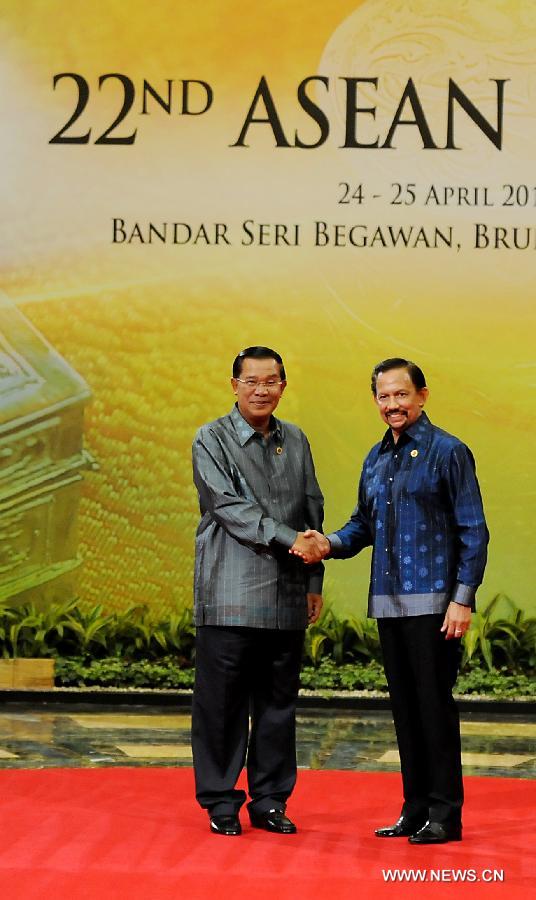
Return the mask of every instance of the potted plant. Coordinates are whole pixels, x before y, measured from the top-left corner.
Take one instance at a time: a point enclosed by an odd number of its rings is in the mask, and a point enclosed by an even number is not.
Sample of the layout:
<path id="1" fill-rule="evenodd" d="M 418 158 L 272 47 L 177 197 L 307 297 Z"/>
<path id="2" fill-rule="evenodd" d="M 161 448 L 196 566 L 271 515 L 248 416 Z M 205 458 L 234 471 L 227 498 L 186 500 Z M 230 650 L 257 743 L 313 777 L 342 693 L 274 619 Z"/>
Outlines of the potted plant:
<path id="1" fill-rule="evenodd" d="M 8 606 L 4 604 L 0 608 L 0 689 L 44 689 L 54 687 L 55 656 L 57 656 L 57 644 L 64 639 L 65 631 L 69 626 L 69 614 L 76 605 L 76 600 L 71 600 L 65 603 L 42 609 L 32 603 L 19 606 Z"/>

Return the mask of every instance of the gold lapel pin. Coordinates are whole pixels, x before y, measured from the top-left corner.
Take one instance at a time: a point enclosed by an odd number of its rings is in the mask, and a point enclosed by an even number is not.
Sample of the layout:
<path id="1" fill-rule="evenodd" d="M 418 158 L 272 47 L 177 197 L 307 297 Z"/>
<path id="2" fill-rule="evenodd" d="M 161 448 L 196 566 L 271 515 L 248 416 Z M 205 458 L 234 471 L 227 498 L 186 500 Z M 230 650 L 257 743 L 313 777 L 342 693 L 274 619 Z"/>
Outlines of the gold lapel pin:
<path id="1" fill-rule="evenodd" d="M 281 455 L 283 451 L 281 446 L 277 446 L 279 447 L 276 447 L 276 453 L 277 455 Z"/>
<path id="2" fill-rule="evenodd" d="M 410 453 L 410 456 L 414 458 L 416 458 L 417 457 L 419 452 L 417 449 L 413 449 Z"/>

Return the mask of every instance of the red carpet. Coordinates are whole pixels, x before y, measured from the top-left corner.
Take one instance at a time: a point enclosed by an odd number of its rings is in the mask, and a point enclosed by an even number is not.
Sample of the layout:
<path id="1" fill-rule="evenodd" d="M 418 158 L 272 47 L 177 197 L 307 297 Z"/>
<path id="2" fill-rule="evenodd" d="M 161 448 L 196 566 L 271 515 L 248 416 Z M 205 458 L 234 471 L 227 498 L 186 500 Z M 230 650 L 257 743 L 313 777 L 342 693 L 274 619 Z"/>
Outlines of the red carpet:
<path id="1" fill-rule="evenodd" d="M 0 896 L 9 900 L 132 900 L 253 898 L 257 900 L 353 900 L 357 898 L 440 897 L 528 898 L 535 886 L 534 835 L 536 831 L 536 783 L 525 780 L 467 777 L 464 842 L 434 847 L 411 847 L 405 839 L 379 840 L 372 835 L 372 827 L 392 821 L 398 814 L 400 780 L 398 775 L 302 770 L 289 810 L 301 829 L 297 836 L 278 836 L 250 829 L 243 814 L 244 835 L 228 839 L 208 833 L 208 820 L 193 800 L 193 777 L 190 769 L 154 768 L 1 771 L 2 809 L 0 832 Z M 386 883 L 382 869 L 419 870 L 426 883 Z M 472 880 L 486 878 L 486 870 L 502 870 L 504 881 L 495 883 Z"/>

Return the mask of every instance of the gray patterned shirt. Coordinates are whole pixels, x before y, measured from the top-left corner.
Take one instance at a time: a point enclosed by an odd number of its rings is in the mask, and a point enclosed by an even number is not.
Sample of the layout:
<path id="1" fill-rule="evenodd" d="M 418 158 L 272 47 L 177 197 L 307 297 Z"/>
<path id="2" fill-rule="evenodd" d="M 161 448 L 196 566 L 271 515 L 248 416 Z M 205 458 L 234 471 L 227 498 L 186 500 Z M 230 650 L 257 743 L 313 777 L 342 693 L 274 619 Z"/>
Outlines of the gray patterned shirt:
<path id="1" fill-rule="evenodd" d="M 193 442 L 193 461 L 194 481 L 199 494 L 201 518 L 196 535 L 194 590 L 194 616 L 196 625 L 240 626 L 297 630 L 307 626 L 307 592 L 322 593 L 323 565 L 306 566 L 301 560 L 287 552 L 296 539 L 297 532 L 309 528 L 321 530 L 323 518 L 323 497 L 317 482 L 308 441 L 302 431 L 294 425 L 272 418 L 271 432 L 266 440 L 247 423 L 235 405 L 230 414 L 200 428 Z"/>

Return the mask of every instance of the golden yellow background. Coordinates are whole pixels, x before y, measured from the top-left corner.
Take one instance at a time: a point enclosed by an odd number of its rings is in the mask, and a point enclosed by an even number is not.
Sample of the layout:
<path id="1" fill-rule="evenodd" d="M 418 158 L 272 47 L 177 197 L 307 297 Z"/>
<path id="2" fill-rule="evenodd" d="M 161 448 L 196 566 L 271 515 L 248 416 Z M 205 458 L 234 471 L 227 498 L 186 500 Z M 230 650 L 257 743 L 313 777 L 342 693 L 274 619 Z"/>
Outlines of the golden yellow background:
<path id="1" fill-rule="evenodd" d="M 523 208 L 390 207 L 392 182 L 416 182 L 421 196 L 429 185 L 490 185 L 500 200 L 504 183 L 534 185 L 536 13 L 531 2 L 398 2 L 349 0 L 246 3 L 241 0 L 211 0 L 198 4 L 154 3 L 29 1 L 22 3 L 3 3 L 0 75 L 2 109 L 0 286 L 90 384 L 94 399 L 87 415 L 86 442 L 101 471 L 87 474 L 80 516 L 81 598 L 115 608 L 145 601 L 163 610 L 190 602 L 197 503 L 191 483 L 190 444 L 197 426 L 228 411 L 233 399 L 228 382 L 232 358 L 244 346 L 260 342 L 277 348 L 286 360 L 289 384 L 278 413 L 301 426 L 309 436 L 326 502 L 326 529 L 342 526 L 353 508 L 362 457 L 384 431 L 369 394 L 371 366 L 388 355 L 411 356 L 424 368 L 432 394 L 427 409 L 433 421 L 464 439 L 474 451 L 491 532 L 490 560 L 481 600 L 503 590 L 525 609 L 534 608 L 533 497 L 534 250 L 474 250 L 471 239 L 473 224 L 536 226 L 535 201 Z M 456 115 L 459 151 L 422 151 L 415 129 L 399 128 L 395 150 L 343 150 L 341 76 L 379 77 L 378 91 L 363 94 L 377 109 L 376 120 L 361 119 L 367 137 L 386 133 L 408 77 L 413 77 L 437 143 L 445 143 L 446 80 L 454 78 L 492 123 L 495 116 L 492 78 L 508 78 L 503 151 L 496 150 L 460 110 Z M 126 73 L 139 89 L 144 78 L 163 92 L 166 79 L 197 78 L 212 84 L 215 104 L 203 117 L 168 116 L 153 103 L 150 116 L 140 116 L 140 95 L 120 132 L 139 129 L 135 146 L 52 146 L 48 142 L 74 109 L 75 86 L 65 81 L 52 91 L 53 74 L 70 71 L 82 73 L 92 88 L 87 109 L 71 131 L 101 133 L 120 109 L 119 85 L 96 86 L 100 74 Z M 234 235 L 242 221 L 300 223 L 304 241 L 301 247 L 112 245 L 112 217 L 134 222 L 226 222 Z M 312 141 L 318 132 L 296 102 L 297 84 L 315 73 L 330 77 L 330 90 L 316 92 L 333 129 L 328 144 L 315 150 L 276 148 L 267 126 L 251 126 L 247 148 L 229 147 L 236 141 L 261 74 L 267 78 L 287 135 Z M 313 247 L 309 237 L 314 219 L 345 224 L 455 226 L 462 248 L 448 250 Z M 329 564 L 325 594 L 341 610 L 364 613 L 370 556 L 367 551 L 354 561 Z M 340 206 L 341 182 L 364 186 L 369 200 L 361 205 Z"/>

